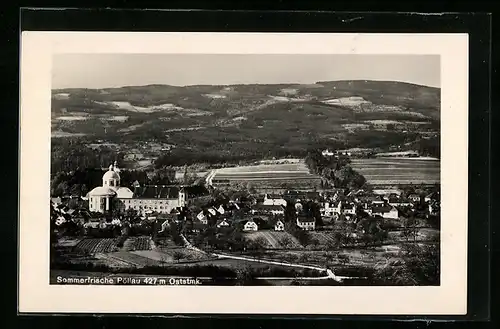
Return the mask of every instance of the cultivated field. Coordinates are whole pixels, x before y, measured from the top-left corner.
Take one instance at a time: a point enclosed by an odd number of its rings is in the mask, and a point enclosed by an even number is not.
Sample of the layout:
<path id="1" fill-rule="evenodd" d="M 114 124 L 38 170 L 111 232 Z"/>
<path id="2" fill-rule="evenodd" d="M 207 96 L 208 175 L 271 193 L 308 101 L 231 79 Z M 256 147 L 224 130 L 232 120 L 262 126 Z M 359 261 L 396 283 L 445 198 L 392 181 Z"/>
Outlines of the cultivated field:
<path id="1" fill-rule="evenodd" d="M 371 185 L 388 185 L 393 184 L 397 185 L 406 184 L 434 184 L 440 182 L 440 160 L 420 160 L 417 158 L 378 158 L 374 159 L 352 159 L 352 167 L 363 175 Z"/>
<path id="2" fill-rule="evenodd" d="M 311 183 L 319 183 L 319 177 L 314 175 L 310 174 L 308 169 L 302 161 L 295 163 L 261 164 L 252 166 L 242 166 L 219 169 L 215 171 L 214 180 L 243 181 L 250 181 L 254 183 L 274 181 L 284 182 L 289 181 L 311 181 Z"/>
<path id="3" fill-rule="evenodd" d="M 303 161 L 297 163 L 293 163 L 262 164 L 251 166 L 243 166 L 233 167 L 220 169 L 217 171 L 221 174 L 244 174 L 248 173 L 269 172 L 294 172 L 298 173 L 301 172 L 308 173 L 308 170 Z"/>
<path id="4" fill-rule="evenodd" d="M 100 253 L 96 255 L 96 261 L 91 261 L 96 264 L 105 264 L 111 267 L 125 268 L 128 267 L 139 267 L 159 265 L 190 263 L 201 262 L 212 259 L 205 254 L 184 248 L 179 248 L 175 249 L 164 249 L 148 250 L 126 251 L 119 251 L 108 253 Z"/>
<path id="5" fill-rule="evenodd" d="M 334 231 L 324 231 L 322 232 L 310 232 L 311 239 L 315 239 L 317 240 L 319 245 L 324 246 L 328 246 L 335 242 L 334 235 Z"/>
<path id="6" fill-rule="evenodd" d="M 151 249 L 151 246 L 150 241 L 151 241 L 150 237 L 136 237 L 134 238 L 133 239 L 133 244 L 132 246 L 133 250 L 147 250 Z"/>
<path id="7" fill-rule="evenodd" d="M 137 237 L 130 237 L 125 240 L 124 244 L 122 249 L 126 251 L 143 250 L 150 250 L 151 248 L 151 238 L 147 236 L 139 236 Z"/>
<path id="8" fill-rule="evenodd" d="M 88 238 L 80 241 L 74 248 L 76 251 L 90 254 L 99 253 L 107 253 L 117 251 L 118 249 L 117 242 L 118 244 L 118 239 L 114 238 Z"/>
<path id="9" fill-rule="evenodd" d="M 274 231 L 268 230 L 270 231 L 261 231 L 245 233 L 245 238 L 251 240 L 262 239 L 262 241 L 266 241 L 266 248 L 275 248 L 277 249 L 282 248 L 302 248 L 301 244 L 297 240 L 297 239 L 288 233 L 283 231 L 279 232 L 280 231 Z"/>

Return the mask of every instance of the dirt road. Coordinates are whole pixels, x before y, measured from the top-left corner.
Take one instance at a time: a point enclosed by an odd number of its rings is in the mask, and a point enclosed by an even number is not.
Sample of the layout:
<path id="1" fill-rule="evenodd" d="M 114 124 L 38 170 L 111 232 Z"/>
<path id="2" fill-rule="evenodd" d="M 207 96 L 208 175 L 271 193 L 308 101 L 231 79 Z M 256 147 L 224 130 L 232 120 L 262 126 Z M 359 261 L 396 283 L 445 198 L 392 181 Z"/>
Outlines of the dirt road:
<path id="1" fill-rule="evenodd" d="M 286 266 L 290 267 L 311 269 L 319 271 L 326 272 L 327 274 L 326 276 L 318 277 L 311 277 L 297 278 L 300 279 L 315 280 L 328 279 L 332 279 L 338 282 L 341 282 L 345 279 L 363 279 L 363 278 L 340 276 L 338 276 L 333 273 L 333 271 L 327 268 L 323 268 L 314 266 L 291 263 L 282 262 L 250 257 L 238 256 L 220 253 L 209 253 L 202 250 L 194 246 L 186 239 L 184 235 L 181 236 L 185 244 L 186 248 L 193 250 L 219 258 L 226 258 L 246 261 L 255 262 L 273 265 Z M 267 279 L 284 279 L 282 278 L 264 278 Z"/>

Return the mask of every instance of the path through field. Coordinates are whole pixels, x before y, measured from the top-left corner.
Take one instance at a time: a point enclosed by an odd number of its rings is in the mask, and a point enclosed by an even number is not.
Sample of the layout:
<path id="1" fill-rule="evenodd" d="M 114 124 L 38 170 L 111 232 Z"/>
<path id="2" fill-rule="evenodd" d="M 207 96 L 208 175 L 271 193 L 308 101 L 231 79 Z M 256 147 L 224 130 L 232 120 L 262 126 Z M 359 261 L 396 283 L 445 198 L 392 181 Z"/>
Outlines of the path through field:
<path id="1" fill-rule="evenodd" d="M 331 269 L 318 267 L 314 266 L 290 263 L 281 262 L 249 257 L 239 256 L 217 253 L 210 253 L 210 255 L 220 258 L 227 258 L 246 261 L 262 263 L 266 264 L 292 267 L 310 269 L 328 273 L 323 277 L 314 277 L 320 279 L 332 279 L 338 282 L 341 282 L 346 279 L 363 279 L 361 278 L 339 276 L 335 275 Z M 205 253 L 206 252 L 194 246 L 186 239 L 184 235 L 181 235 L 187 248 L 199 251 Z M 312 279 L 312 277 L 302 278 L 303 279 Z M 276 279 L 283 279 L 281 278 L 273 278 Z"/>

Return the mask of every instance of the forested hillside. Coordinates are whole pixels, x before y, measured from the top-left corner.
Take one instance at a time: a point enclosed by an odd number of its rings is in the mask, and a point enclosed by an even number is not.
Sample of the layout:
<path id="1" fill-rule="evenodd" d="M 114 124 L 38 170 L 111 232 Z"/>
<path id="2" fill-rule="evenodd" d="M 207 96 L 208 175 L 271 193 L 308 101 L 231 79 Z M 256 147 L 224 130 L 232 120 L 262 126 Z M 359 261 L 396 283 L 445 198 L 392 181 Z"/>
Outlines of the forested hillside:
<path id="1" fill-rule="evenodd" d="M 119 145 L 117 150 L 101 148 L 98 155 L 78 156 L 87 162 L 71 163 L 71 168 L 104 166 L 114 159 L 122 160 L 139 143 L 150 141 L 171 145 L 168 152 L 159 150 L 148 158 L 158 159 L 157 166 L 182 164 L 179 162 L 195 163 L 199 162 L 216 163 L 227 161 L 243 161 L 268 157 L 295 156 L 304 157 L 310 149 L 325 148 L 345 148 L 358 147 L 386 149 L 395 146 L 405 145 L 435 152 L 439 147 L 440 89 L 398 82 L 374 81 L 330 81 L 308 85 L 292 84 L 261 85 L 199 86 L 180 87 L 165 85 L 156 85 L 103 89 L 75 89 L 53 90 L 52 101 L 52 151 L 53 169 L 64 168 L 64 161 L 68 161 L 80 153 L 95 152 L 81 148 L 69 150 L 69 140 L 79 140 L 81 144 L 112 143 Z"/>

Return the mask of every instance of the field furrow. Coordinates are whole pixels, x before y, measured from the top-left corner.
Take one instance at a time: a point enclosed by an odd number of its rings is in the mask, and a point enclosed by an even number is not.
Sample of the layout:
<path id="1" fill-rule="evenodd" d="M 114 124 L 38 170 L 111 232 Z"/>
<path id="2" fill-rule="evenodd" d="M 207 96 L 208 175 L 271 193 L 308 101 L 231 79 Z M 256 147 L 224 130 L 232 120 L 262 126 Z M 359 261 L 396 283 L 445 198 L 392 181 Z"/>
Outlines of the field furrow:
<path id="1" fill-rule="evenodd" d="M 385 185 L 416 184 L 420 183 L 429 184 L 440 183 L 440 161 L 434 160 L 402 159 L 403 158 L 376 159 L 352 159 L 351 166 L 366 178 L 368 182 L 373 185 Z"/>

